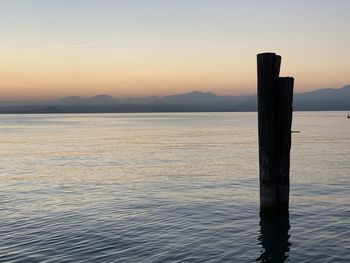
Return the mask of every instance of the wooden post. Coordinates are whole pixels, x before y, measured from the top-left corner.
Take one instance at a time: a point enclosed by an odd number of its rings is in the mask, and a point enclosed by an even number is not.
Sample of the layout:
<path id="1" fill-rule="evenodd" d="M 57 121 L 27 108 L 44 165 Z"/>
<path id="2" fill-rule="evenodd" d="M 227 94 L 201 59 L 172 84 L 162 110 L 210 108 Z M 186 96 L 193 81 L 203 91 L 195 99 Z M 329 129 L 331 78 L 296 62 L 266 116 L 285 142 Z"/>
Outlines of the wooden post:
<path id="1" fill-rule="evenodd" d="M 293 89 L 294 79 L 289 77 L 280 79 L 279 74 L 281 62 L 281 57 L 273 53 L 263 53 L 257 55 L 258 71 L 258 119 L 259 141 L 259 156 L 260 178 L 260 211 L 262 215 L 267 214 L 278 214 L 288 212 L 289 200 L 289 178 L 290 158 L 291 136 L 292 110 Z"/>
<path id="2" fill-rule="evenodd" d="M 290 250 L 291 243 L 289 241 L 290 236 L 289 233 L 290 227 L 289 214 L 282 214 L 280 215 L 268 217 L 266 216 L 261 217 L 260 224 L 260 234 L 258 238 L 259 242 L 262 246 L 263 250 L 262 249 L 260 256 L 255 260 L 258 262 L 284 262 L 288 259 L 288 254 L 287 254 Z"/>

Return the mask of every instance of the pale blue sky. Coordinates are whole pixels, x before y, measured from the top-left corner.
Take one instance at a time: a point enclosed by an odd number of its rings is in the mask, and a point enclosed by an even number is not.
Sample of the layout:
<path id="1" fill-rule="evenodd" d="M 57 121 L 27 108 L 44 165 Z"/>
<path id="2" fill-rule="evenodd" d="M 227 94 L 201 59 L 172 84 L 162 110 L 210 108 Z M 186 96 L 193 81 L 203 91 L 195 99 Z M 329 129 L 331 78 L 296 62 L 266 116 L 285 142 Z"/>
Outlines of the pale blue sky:
<path id="1" fill-rule="evenodd" d="M 344 0 L 243 1 L 227 0 L 119 0 L 1 0 L 0 5 L 0 55 L 0 90 L 7 98 L 32 96 L 55 97 L 66 95 L 91 95 L 101 93 L 108 93 L 115 96 L 168 94 L 198 89 L 211 91 L 223 94 L 250 94 L 255 92 L 256 71 L 255 66 L 255 54 L 262 51 L 275 51 L 283 56 L 282 73 L 287 72 L 296 78 L 297 91 L 326 87 L 336 87 L 350 83 L 350 1 Z"/>

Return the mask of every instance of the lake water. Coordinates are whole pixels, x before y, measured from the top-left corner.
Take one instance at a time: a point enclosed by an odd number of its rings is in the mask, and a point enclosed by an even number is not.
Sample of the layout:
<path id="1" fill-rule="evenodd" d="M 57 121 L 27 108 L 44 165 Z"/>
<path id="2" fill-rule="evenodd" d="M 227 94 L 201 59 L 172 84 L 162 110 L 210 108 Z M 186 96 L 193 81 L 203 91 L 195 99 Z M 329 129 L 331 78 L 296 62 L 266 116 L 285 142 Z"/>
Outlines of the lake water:
<path id="1" fill-rule="evenodd" d="M 50 115 L 0 115 L 0 213 L 0 262 L 231 262 L 350 262 L 350 123 L 345 112 L 295 112 L 292 129 L 302 131 L 292 135 L 290 217 L 260 221 L 259 213 L 257 122 L 257 113 L 94 114 Z"/>

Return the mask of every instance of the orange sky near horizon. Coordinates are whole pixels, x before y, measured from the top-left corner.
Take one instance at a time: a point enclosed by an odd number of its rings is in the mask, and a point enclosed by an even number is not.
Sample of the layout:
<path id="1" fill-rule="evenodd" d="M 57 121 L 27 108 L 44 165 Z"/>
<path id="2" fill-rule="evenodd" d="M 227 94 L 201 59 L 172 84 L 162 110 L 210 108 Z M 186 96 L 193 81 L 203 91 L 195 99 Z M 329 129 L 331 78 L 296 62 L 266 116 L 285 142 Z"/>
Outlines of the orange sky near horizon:
<path id="1" fill-rule="evenodd" d="M 339 88 L 350 83 L 350 52 L 348 46 L 350 39 L 348 28 L 350 21 L 346 11 L 350 5 L 347 1 L 338 0 L 331 3 L 324 1 L 317 1 L 317 7 L 313 6 L 314 0 L 307 3 L 300 1 L 262 5 L 257 9 L 250 3 L 240 3 L 236 1 L 181 0 L 166 4 L 158 0 L 151 1 L 148 5 L 141 1 L 135 0 L 130 3 L 124 2 L 87 0 L 70 2 L 60 1 L 29 1 L 25 3 L 15 0 L 2 2 L 0 30 L 3 38 L 0 48 L 0 101 L 24 99 L 52 99 L 74 95 L 86 97 L 101 94 L 108 94 L 115 97 L 136 97 L 157 95 L 161 96 L 198 90 L 213 92 L 222 95 L 244 95 L 256 93 L 256 53 L 271 51 L 282 55 L 282 76 L 286 72 L 296 80 L 296 93 L 321 88 Z M 264 8 L 266 12 L 273 7 L 273 15 L 264 18 L 259 10 Z"/>

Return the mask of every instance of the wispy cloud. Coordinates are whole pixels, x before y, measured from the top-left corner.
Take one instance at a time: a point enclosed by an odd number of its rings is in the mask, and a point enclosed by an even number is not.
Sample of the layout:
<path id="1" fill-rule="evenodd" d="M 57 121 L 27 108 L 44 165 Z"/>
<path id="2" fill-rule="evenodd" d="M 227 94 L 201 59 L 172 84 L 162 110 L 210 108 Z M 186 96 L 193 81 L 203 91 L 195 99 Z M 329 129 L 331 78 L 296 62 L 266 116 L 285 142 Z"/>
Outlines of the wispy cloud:
<path id="1" fill-rule="evenodd" d="M 92 47 L 103 46 L 112 45 L 115 43 L 82 43 L 78 44 L 62 45 L 57 45 L 53 46 L 38 48 L 41 50 L 45 50 L 62 49 L 79 48 L 88 47 Z"/>

